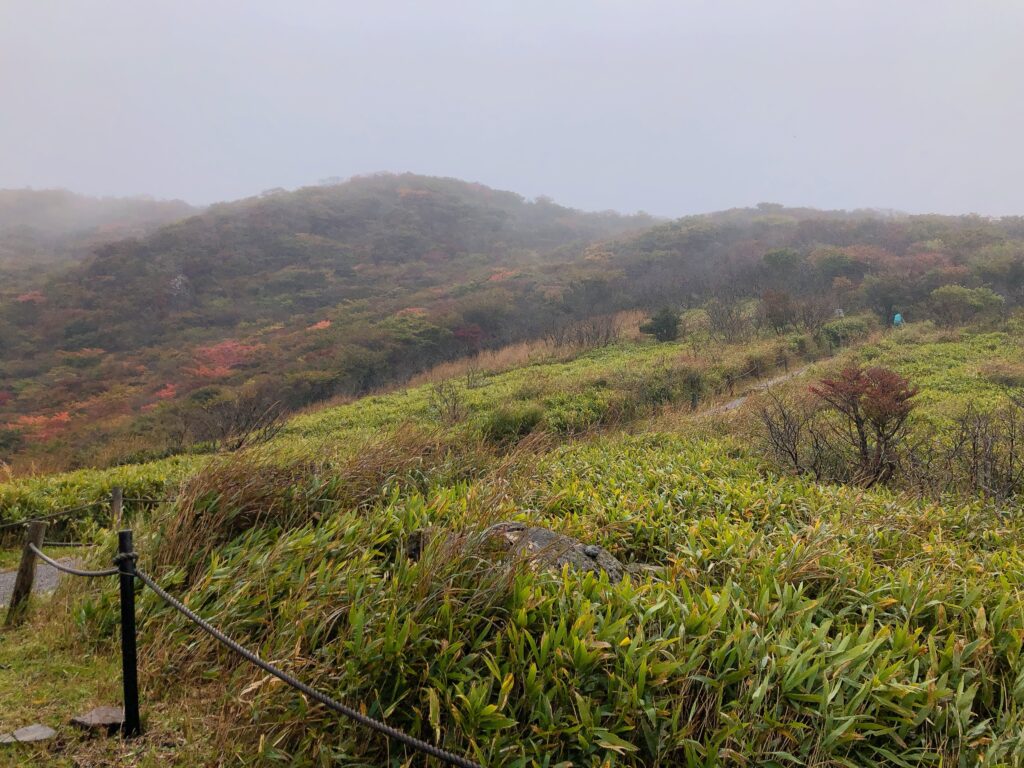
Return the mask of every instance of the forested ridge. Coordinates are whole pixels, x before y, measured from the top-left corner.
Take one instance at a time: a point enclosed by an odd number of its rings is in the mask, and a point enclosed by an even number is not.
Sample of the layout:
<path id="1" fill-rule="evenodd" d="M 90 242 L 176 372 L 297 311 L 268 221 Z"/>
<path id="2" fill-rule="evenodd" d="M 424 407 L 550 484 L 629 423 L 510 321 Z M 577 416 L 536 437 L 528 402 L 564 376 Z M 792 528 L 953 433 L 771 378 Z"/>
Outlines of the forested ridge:
<path id="1" fill-rule="evenodd" d="M 217 205 L 142 237 L 107 242 L 23 292 L 0 299 L 0 460 L 58 468 L 109 462 L 133 455 L 141 441 L 149 452 L 177 452 L 204 437 L 194 415 L 222 406 L 299 408 L 336 396 L 358 395 L 401 381 L 433 365 L 531 338 L 585 343 L 614 333 L 608 319 L 621 310 L 699 309 L 706 331 L 729 341 L 741 340 L 760 328 L 819 330 L 841 311 L 870 310 L 887 323 L 894 312 L 951 323 L 998 316 L 1024 299 L 1024 218 L 909 216 L 874 211 L 830 212 L 768 205 L 659 222 L 646 215 L 587 213 L 466 182 L 407 174 L 373 176 Z"/>

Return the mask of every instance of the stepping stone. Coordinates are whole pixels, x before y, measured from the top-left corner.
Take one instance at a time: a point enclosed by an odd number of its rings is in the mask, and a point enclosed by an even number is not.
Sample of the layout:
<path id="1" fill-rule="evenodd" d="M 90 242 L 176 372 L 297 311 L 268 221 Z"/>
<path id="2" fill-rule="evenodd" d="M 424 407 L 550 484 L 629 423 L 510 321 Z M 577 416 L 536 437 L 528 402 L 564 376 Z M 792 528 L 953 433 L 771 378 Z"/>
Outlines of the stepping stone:
<path id="1" fill-rule="evenodd" d="M 100 706 L 86 713 L 72 718 L 70 723 L 87 731 L 105 731 L 108 735 L 117 732 L 122 728 L 124 721 L 123 709 L 119 707 L 107 706 Z"/>
<path id="2" fill-rule="evenodd" d="M 41 742 L 51 739 L 57 735 L 57 732 L 53 729 L 41 724 L 33 724 L 14 731 L 10 733 L 0 734 L 0 744 L 26 743 Z"/>

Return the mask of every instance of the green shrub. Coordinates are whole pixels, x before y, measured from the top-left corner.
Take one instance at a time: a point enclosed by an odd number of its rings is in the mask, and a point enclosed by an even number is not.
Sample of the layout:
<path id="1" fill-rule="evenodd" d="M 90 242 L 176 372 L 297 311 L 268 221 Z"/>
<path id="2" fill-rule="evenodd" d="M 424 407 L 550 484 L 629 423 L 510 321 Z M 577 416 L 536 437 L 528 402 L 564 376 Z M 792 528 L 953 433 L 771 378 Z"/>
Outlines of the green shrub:
<path id="1" fill-rule="evenodd" d="M 821 335 L 826 341 L 834 347 L 846 346 L 865 337 L 871 332 L 873 325 L 866 317 L 856 317 L 838 318 L 822 326 Z"/>
<path id="2" fill-rule="evenodd" d="M 513 402 L 499 407 L 492 411 L 484 417 L 481 427 L 482 434 L 489 440 L 501 443 L 512 442 L 529 434 L 544 418 L 544 409 L 538 404 L 534 402 Z"/>
<path id="3" fill-rule="evenodd" d="M 659 342 L 668 342 L 676 340 L 679 336 L 680 318 L 678 313 L 668 308 L 662 308 L 646 322 L 639 326 L 640 333 L 651 335 Z"/>
<path id="4" fill-rule="evenodd" d="M 609 399 L 606 392 L 599 392 L 591 389 L 580 393 L 561 393 L 545 399 L 544 423 L 552 431 L 564 434 L 575 434 L 583 432 L 605 422 L 609 412 Z"/>

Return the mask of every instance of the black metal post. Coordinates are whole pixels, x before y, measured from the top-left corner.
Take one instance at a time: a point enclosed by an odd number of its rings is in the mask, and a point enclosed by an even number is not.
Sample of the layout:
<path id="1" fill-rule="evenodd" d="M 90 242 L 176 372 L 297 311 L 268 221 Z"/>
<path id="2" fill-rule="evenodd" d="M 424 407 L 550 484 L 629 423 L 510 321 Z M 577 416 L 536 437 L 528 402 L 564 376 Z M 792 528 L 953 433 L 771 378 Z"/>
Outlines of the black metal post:
<path id="1" fill-rule="evenodd" d="M 135 610 L 135 567 L 133 547 L 133 535 L 131 530 L 121 530 L 118 534 L 118 562 L 121 572 L 119 577 L 120 582 L 121 633 L 124 712 L 123 732 L 125 736 L 138 736 L 141 732 L 139 708 Z"/>

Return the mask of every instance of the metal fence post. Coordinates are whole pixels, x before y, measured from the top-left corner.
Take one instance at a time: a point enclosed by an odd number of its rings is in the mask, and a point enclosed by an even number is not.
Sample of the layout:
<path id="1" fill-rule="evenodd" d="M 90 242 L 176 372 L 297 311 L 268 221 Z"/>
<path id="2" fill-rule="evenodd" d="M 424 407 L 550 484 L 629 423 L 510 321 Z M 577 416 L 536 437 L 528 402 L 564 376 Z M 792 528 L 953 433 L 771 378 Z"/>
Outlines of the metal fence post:
<path id="1" fill-rule="evenodd" d="M 25 542 L 6 619 L 6 626 L 14 626 L 24 615 L 34 582 L 35 566 L 35 556 L 29 545 L 42 546 L 47 524 L 43 521 L 31 521 L 28 526 Z"/>
<path id="2" fill-rule="evenodd" d="M 124 709 L 123 733 L 127 736 L 135 736 L 141 734 L 141 726 L 139 710 L 135 611 L 135 565 L 133 547 L 133 535 L 131 530 L 121 530 L 118 534 L 118 564 L 120 568 L 120 591 L 122 668 Z"/>

